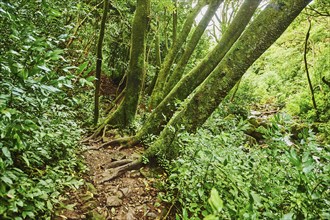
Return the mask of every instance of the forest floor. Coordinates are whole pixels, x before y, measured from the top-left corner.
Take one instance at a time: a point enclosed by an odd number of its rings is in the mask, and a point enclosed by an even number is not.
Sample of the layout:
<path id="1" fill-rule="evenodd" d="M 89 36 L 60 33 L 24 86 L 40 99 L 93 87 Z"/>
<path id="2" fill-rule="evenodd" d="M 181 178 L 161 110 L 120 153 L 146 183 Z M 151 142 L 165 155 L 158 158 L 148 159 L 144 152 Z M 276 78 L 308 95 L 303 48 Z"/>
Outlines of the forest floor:
<path id="1" fill-rule="evenodd" d="M 97 150 L 87 150 L 83 152 L 82 156 L 88 168 L 87 172 L 84 176 L 85 184 L 76 191 L 70 191 L 66 193 L 64 202 L 69 209 L 62 209 L 57 212 L 55 220 L 67 220 L 90 219 L 101 220 L 105 219 L 122 220 L 136 220 L 163 219 L 166 214 L 166 205 L 158 197 L 159 189 L 155 186 L 166 176 L 161 171 L 145 166 L 139 169 L 130 171 L 111 181 L 101 182 L 105 175 L 111 170 L 106 167 L 112 162 L 124 159 L 134 159 L 144 150 L 139 146 L 133 148 L 119 150 L 115 148 L 101 148 Z M 95 149 L 99 145 L 95 143 L 91 143 L 89 147 Z"/>
<path id="2" fill-rule="evenodd" d="M 101 142 L 96 142 L 92 140 L 86 145 L 86 149 L 82 154 L 82 159 L 87 167 L 87 171 L 83 177 L 85 181 L 84 185 L 77 190 L 72 190 L 66 193 L 64 203 L 67 207 L 58 209 L 53 220 L 74 220 L 83 219 L 106 220 L 136 220 L 169 219 L 165 217 L 167 214 L 167 205 L 159 199 L 158 195 L 160 192 L 158 185 L 165 179 L 165 173 L 161 170 L 145 166 L 141 168 L 127 172 L 115 179 L 110 181 L 104 181 L 111 173 L 110 164 L 117 161 L 128 160 L 135 160 L 145 149 L 141 146 L 119 150 L 117 147 L 100 148 Z M 116 84 L 111 81 L 108 77 L 104 77 L 101 81 L 101 94 L 110 97 L 115 97 L 118 92 Z"/>

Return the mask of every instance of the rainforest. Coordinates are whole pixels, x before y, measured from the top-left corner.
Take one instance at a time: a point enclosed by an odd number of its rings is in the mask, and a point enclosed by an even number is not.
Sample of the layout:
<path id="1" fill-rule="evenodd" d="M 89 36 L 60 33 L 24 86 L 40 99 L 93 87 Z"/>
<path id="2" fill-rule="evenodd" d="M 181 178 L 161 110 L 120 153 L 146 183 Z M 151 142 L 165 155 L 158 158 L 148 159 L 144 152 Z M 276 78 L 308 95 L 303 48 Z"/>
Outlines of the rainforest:
<path id="1" fill-rule="evenodd" d="M 0 0 L 0 219 L 16 220 L 31 219 L 76 220 L 82 219 L 105 220 L 132 220 L 167 219 L 171 220 L 270 219 L 330 219 L 330 2 L 325 0 L 82 0 Z"/>

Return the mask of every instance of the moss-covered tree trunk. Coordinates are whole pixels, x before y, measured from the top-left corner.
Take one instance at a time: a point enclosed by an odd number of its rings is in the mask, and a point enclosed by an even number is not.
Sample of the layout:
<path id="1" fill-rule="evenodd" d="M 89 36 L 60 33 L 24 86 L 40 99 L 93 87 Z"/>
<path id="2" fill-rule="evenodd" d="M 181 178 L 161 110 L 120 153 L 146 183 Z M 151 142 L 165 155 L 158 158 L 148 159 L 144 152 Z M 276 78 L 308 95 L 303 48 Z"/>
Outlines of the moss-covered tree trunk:
<path id="1" fill-rule="evenodd" d="M 197 86 L 201 84 L 206 77 L 211 73 L 244 30 L 250 19 L 254 13 L 260 2 L 260 0 L 245 0 L 239 11 L 233 21 L 224 34 L 218 44 L 195 68 L 182 78 L 179 82 L 154 110 L 137 134 L 133 139 L 135 140 L 139 140 L 148 134 L 159 134 L 165 124 L 167 123 L 174 113 L 177 107 L 176 103 L 182 101 L 190 95 Z"/>
<path id="2" fill-rule="evenodd" d="M 156 67 L 156 71 L 155 75 L 152 80 L 149 86 L 146 91 L 146 94 L 151 95 L 151 93 L 155 85 L 157 77 L 158 77 L 158 73 L 160 69 L 161 65 L 161 57 L 160 42 L 159 25 L 158 21 L 157 23 L 157 27 L 158 27 L 155 34 L 155 55 Z"/>
<path id="3" fill-rule="evenodd" d="M 170 146 L 176 138 L 176 133 L 182 129 L 189 132 L 193 132 L 206 121 L 206 120 L 217 107 L 232 88 L 240 79 L 248 68 L 275 42 L 302 10 L 310 1 L 304 0 L 289 0 L 285 1 L 275 0 L 270 3 L 260 14 L 245 31 L 243 34 L 226 55 L 217 67 L 198 88 L 192 97 L 185 104 L 181 111 L 172 118 L 161 133 L 159 137 L 153 145 L 149 147 L 145 153 L 145 157 L 153 157 L 162 154 L 170 157 L 175 156 L 176 150 Z"/>
<path id="4" fill-rule="evenodd" d="M 180 58 L 173 72 L 174 73 L 169 74 L 169 76 L 164 88 L 162 96 L 159 98 L 163 99 L 166 96 L 182 77 L 187 64 L 199 41 L 210 21 L 216 12 L 218 8 L 223 1 L 224 0 L 214 0 L 208 7 L 208 9 L 199 23 L 195 29 L 192 35 L 192 36 L 186 46 L 183 54 Z"/>
<path id="5" fill-rule="evenodd" d="M 162 67 L 159 73 L 153 90 L 150 98 L 150 102 L 149 107 L 153 110 L 158 104 L 161 100 L 162 96 L 162 92 L 169 72 L 172 65 L 177 55 L 185 41 L 186 41 L 196 17 L 202 8 L 202 7 L 206 5 L 205 0 L 204 2 L 203 0 L 198 2 L 198 3 L 192 10 L 188 16 L 179 35 L 176 40 L 175 43 L 170 49 L 163 62 Z"/>
<path id="6" fill-rule="evenodd" d="M 150 0 L 137 0 L 137 5 L 134 17 L 132 29 L 131 42 L 129 69 L 127 73 L 127 78 L 125 90 L 125 95 L 122 101 L 118 107 L 114 112 L 110 114 L 96 132 L 97 134 L 107 123 L 115 127 L 125 127 L 131 123 L 135 116 L 144 80 L 145 72 L 145 65 L 146 35 L 148 22 L 149 18 L 150 8 Z"/>

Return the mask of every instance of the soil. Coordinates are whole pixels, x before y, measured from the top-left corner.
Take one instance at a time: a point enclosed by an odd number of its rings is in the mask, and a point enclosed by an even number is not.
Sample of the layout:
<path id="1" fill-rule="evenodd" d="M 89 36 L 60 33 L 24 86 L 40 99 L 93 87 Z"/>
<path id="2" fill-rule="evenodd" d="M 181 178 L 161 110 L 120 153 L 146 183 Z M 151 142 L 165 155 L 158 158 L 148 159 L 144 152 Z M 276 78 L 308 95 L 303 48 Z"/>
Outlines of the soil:
<path id="1" fill-rule="evenodd" d="M 166 177 L 164 173 L 158 170 L 145 166 L 139 169 L 130 171 L 113 180 L 101 183 L 103 178 L 112 170 L 106 167 L 112 162 L 124 159 L 135 159 L 144 149 L 140 146 L 132 148 L 120 150 L 113 148 L 103 148 L 96 150 L 87 150 L 81 154 L 88 168 L 86 175 L 84 176 L 85 184 L 77 190 L 66 193 L 64 203 L 67 207 L 61 209 L 56 212 L 55 220 L 67 220 L 90 219 L 101 220 L 105 219 L 122 220 L 129 220 L 170 219 L 165 217 L 167 213 L 166 204 L 161 201 L 158 197 L 160 190 L 155 187 Z M 101 143 L 99 144 L 90 144 L 89 148 L 97 148 Z"/>
<path id="2" fill-rule="evenodd" d="M 118 150 L 119 147 L 100 148 L 101 142 L 96 143 L 92 140 L 87 144 L 86 149 L 82 154 L 82 159 L 87 166 L 87 171 L 83 177 L 85 181 L 83 186 L 76 190 L 71 190 L 64 195 L 64 205 L 55 212 L 54 220 L 78 220 L 82 219 L 105 220 L 111 219 L 114 220 L 133 220 L 174 219 L 168 216 L 167 205 L 159 199 L 159 194 L 162 193 L 159 188 L 160 183 L 165 180 L 165 173 L 161 170 L 147 166 L 143 166 L 142 168 L 125 172 L 125 173 L 114 180 L 101 182 L 111 174 L 112 169 L 108 166 L 113 162 L 124 160 L 133 160 L 138 157 L 143 152 L 144 148 L 140 146 Z M 118 92 L 118 86 L 108 77 L 102 74 L 101 83 L 101 95 L 108 97 L 115 98 Z M 104 141 L 108 141 L 115 137 L 104 137 Z"/>

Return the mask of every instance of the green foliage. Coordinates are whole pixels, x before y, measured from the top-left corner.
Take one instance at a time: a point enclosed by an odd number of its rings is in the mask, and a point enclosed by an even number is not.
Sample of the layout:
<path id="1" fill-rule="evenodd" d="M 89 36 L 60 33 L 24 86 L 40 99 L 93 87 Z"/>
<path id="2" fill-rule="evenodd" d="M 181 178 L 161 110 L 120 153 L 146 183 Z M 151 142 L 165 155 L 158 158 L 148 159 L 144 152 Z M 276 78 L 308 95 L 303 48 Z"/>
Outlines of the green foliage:
<path id="1" fill-rule="evenodd" d="M 178 142 L 182 149 L 179 158 L 170 162 L 170 173 L 166 187 L 168 194 L 162 198 L 166 201 L 176 201 L 183 210 L 178 210 L 177 219 L 310 219 L 329 219 L 329 192 L 328 187 L 330 183 L 329 172 L 329 144 L 323 145 L 317 142 L 315 134 L 309 128 L 301 130 L 296 139 L 292 139 L 291 128 L 295 124 L 289 115 L 276 115 L 270 119 L 270 127 L 263 130 L 266 143 L 252 146 L 247 142 L 244 132 L 249 126 L 246 122 L 235 117 L 229 117 L 225 119 L 220 118 L 220 112 L 216 112 L 208 122 L 206 126 L 195 134 L 185 134 L 181 136 Z"/>
<path id="2" fill-rule="evenodd" d="M 308 46 L 307 60 L 313 86 L 319 117 L 317 119 L 317 114 L 312 104 L 311 93 L 307 81 L 306 73 L 304 65 L 304 43 L 308 25 L 307 15 L 301 14 L 289 28 L 277 41 L 274 45 L 267 50 L 264 54 L 249 70 L 242 84 L 247 84 L 254 92 L 254 96 L 263 103 L 271 102 L 276 105 L 284 109 L 291 114 L 313 121 L 318 120 L 324 122 L 328 122 L 330 118 L 330 96 L 330 88 L 321 81 L 322 77 L 329 79 L 330 64 L 329 45 L 328 40 L 330 36 L 327 30 L 329 25 L 328 21 L 322 17 L 309 17 L 312 25 Z M 318 1 L 311 6 L 320 11 L 323 10 L 324 1 Z"/>
<path id="3" fill-rule="evenodd" d="M 70 70 L 76 68 L 69 65 L 64 57 L 65 52 L 61 47 L 65 40 L 64 30 L 57 24 L 63 22 L 60 11 L 57 6 L 59 2 L 38 1 L 33 3 L 29 1 L 15 1 L 15 3 L 0 2 L 0 17 L 4 22 L 5 28 L 3 37 L 0 41 L 1 48 L 0 63 L 0 139 L 0 219 L 49 219 L 50 213 L 56 204 L 60 202 L 59 198 L 60 192 L 65 187 L 77 187 L 83 183 L 75 176 L 77 171 L 83 167 L 76 155 L 76 151 L 82 130 L 75 121 L 79 114 L 77 108 L 83 110 L 84 99 L 77 100 L 73 98 L 74 76 L 70 74 Z M 31 11 L 39 9 L 36 14 Z"/>

